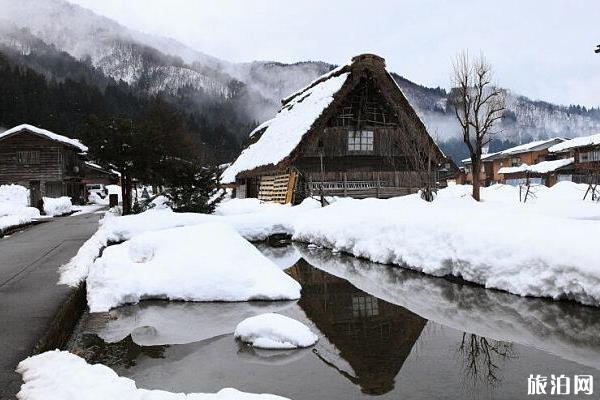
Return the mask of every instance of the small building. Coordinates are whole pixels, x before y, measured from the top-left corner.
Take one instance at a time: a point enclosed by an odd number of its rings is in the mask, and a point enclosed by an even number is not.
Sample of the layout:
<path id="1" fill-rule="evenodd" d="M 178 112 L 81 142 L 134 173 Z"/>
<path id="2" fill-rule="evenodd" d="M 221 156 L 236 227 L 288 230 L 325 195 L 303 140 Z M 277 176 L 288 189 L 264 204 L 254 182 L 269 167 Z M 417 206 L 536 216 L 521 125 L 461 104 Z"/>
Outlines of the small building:
<path id="1" fill-rule="evenodd" d="M 23 124 L 8 130 L 0 134 L 0 184 L 18 184 L 30 189 L 31 206 L 37 206 L 42 197 L 52 197 L 69 196 L 76 202 L 82 200 L 84 193 L 82 179 L 84 164 L 82 154 L 87 152 L 88 148 L 78 140 L 54 133 L 31 125 Z"/>
<path id="2" fill-rule="evenodd" d="M 221 182 L 234 187 L 237 198 L 251 197 L 283 203 L 298 202 L 309 196 L 317 195 L 385 198 L 413 193 L 426 185 L 430 187 L 454 175 L 455 166 L 444 155 L 427 132 L 426 128 L 386 68 L 384 59 L 373 54 L 363 54 L 352 59 L 351 63 L 339 67 L 320 77 L 307 86 L 283 100 L 281 109 L 274 118 L 262 124 L 250 133 L 250 143 L 239 156 L 222 174 Z"/>
<path id="3" fill-rule="evenodd" d="M 543 161 L 539 163 L 532 165 L 523 164 L 516 167 L 502 167 L 498 172 L 503 177 L 502 181 L 506 184 L 512 185 L 531 184 L 542 184 L 546 186 L 551 187 L 559 181 L 564 180 L 564 172 L 570 169 L 574 162 L 573 158 L 562 159 Z"/>
<path id="4" fill-rule="evenodd" d="M 113 170 L 109 170 L 93 162 L 89 161 L 84 161 L 84 172 L 82 182 L 85 185 L 103 185 L 120 184 L 120 174 Z"/>
<path id="5" fill-rule="evenodd" d="M 561 173 L 562 179 L 579 183 L 591 183 L 600 184 L 600 134 L 593 135 L 574 138 L 555 145 L 549 148 L 550 154 L 556 158 L 561 159 L 573 159 L 574 161 L 569 168 L 563 169 Z"/>
<path id="6" fill-rule="evenodd" d="M 557 144 L 561 143 L 566 139 L 558 138 L 552 138 L 550 139 L 534 141 L 515 146 L 498 152 L 489 153 L 482 155 L 482 164 L 480 174 L 480 182 L 482 182 L 482 186 L 488 186 L 497 183 L 505 183 L 505 178 L 506 171 L 511 171 L 516 174 L 519 167 L 523 165 L 527 166 L 537 164 L 554 158 L 549 153 L 549 148 Z M 471 161 L 470 159 L 461 160 L 465 166 L 466 175 L 465 179 L 466 183 L 472 183 L 472 172 L 470 167 Z M 541 181 L 541 177 L 537 176 L 535 179 Z M 505 174 L 501 173 L 501 169 Z"/>

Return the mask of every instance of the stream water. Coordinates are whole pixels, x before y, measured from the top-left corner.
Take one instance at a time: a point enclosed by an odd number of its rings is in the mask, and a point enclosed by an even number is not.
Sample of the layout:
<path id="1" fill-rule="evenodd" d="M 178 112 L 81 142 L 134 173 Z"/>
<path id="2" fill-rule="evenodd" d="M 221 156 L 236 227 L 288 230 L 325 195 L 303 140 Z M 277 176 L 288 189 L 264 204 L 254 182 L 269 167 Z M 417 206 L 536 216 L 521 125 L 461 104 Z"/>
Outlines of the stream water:
<path id="1" fill-rule="evenodd" d="M 277 394 L 295 400 L 380 398 L 385 399 L 515 399 L 527 397 L 529 375 L 547 376 L 546 395 L 534 395 L 529 398 L 552 398 L 552 375 L 569 377 L 570 394 L 559 398 L 589 398 L 581 393 L 574 395 L 576 376 L 591 375 L 600 380 L 600 310 L 571 303 L 520 297 L 459 282 L 453 282 L 321 250 L 291 245 L 279 248 L 259 246 L 260 250 L 302 284 L 302 298 L 296 302 L 192 303 L 147 301 L 113 310 L 109 313 L 84 315 L 69 344 L 69 349 L 93 363 L 100 362 L 113 368 L 118 374 L 135 380 L 138 387 L 179 392 L 214 392 L 224 387 L 233 387 L 246 392 Z M 264 312 L 278 312 L 303 322 L 319 335 L 319 342 L 312 348 L 289 351 L 257 350 L 233 339 L 234 328 L 242 319 Z"/>

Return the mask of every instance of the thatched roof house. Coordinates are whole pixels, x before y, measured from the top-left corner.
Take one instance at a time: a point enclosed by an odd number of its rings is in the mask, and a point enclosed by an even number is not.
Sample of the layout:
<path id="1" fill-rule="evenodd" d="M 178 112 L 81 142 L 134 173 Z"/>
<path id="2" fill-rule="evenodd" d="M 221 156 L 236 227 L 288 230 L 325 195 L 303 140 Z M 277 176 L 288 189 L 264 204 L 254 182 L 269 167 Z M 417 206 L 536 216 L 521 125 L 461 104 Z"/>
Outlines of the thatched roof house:
<path id="1" fill-rule="evenodd" d="M 237 185 L 237 197 L 253 197 L 285 203 L 319 193 L 330 195 L 346 195 L 356 197 L 388 197 L 415 192 L 427 181 L 437 181 L 439 170 L 448 171 L 449 162 L 434 142 L 420 119 L 386 68 L 384 59 L 373 54 L 363 54 L 352 59 L 351 63 L 334 69 L 282 101 L 282 108 L 274 118 L 265 122 L 250 133 L 250 144 L 222 174 L 222 183 Z"/>

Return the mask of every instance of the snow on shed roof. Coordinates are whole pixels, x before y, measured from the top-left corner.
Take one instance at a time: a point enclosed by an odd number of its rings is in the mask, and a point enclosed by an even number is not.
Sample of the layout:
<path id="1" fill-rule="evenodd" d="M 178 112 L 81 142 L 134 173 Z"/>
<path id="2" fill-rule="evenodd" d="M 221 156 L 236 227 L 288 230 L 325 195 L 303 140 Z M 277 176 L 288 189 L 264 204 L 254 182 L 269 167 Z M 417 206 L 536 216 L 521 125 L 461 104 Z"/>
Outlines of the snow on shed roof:
<path id="1" fill-rule="evenodd" d="M 595 145 L 600 145 L 600 133 L 592 135 L 574 138 L 555 145 L 549 148 L 549 152 L 560 152 L 580 147 Z"/>
<path id="2" fill-rule="evenodd" d="M 79 140 L 70 138 L 59 134 L 27 124 L 22 124 L 0 133 L 0 140 L 10 136 L 21 131 L 26 130 L 40 136 L 43 136 L 51 140 L 60 142 L 71 146 L 76 148 L 82 152 L 88 152 L 88 147 L 81 143 Z"/>
<path id="3" fill-rule="evenodd" d="M 543 174 L 556 171 L 558 169 L 570 165 L 574 162 L 574 158 L 568 158 L 566 159 L 561 159 L 557 160 L 545 161 L 529 166 L 527 164 L 523 164 L 517 167 L 504 167 L 499 169 L 498 174 L 507 174 L 527 172 L 541 174 Z"/>
<path id="4" fill-rule="evenodd" d="M 552 145 L 553 142 L 560 142 L 566 140 L 562 138 L 557 137 L 549 139 L 534 141 L 530 142 L 519 145 L 497 152 L 482 154 L 481 159 L 491 161 L 495 159 L 501 158 L 504 156 L 513 155 L 531 151 L 541 150 Z M 472 161 L 469 158 L 461 160 L 461 163 L 468 164 Z"/>
<path id="5" fill-rule="evenodd" d="M 332 71 L 315 81 L 310 85 L 284 100 L 284 105 L 274 118 L 265 122 L 255 129 L 250 135 L 251 136 L 260 131 L 264 131 L 259 140 L 243 150 L 239 157 L 223 172 L 221 179 L 223 183 L 234 183 L 237 174 L 244 171 L 271 164 L 275 165 L 284 159 L 298 146 L 304 135 L 311 127 L 314 122 L 331 103 L 334 95 L 341 89 L 349 75 L 348 71 L 335 76 Z M 335 72 L 339 73 L 341 69 Z"/>

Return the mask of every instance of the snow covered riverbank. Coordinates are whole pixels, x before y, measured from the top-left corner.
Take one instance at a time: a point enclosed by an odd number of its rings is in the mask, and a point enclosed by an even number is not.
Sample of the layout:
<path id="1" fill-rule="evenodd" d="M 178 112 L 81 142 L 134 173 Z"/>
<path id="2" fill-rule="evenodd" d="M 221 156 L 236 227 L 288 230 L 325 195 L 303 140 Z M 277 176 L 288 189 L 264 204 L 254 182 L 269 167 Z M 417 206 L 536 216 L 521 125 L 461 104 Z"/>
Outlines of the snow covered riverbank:
<path id="1" fill-rule="evenodd" d="M 150 211 L 139 215 L 104 220 L 100 230 L 83 247 L 75 258 L 62 269 L 61 283 L 75 284 L 86 278 L 89 269 L 101 248 L 111 241 L 128 240 L 145 232 L 217 221 L 230 225 L 248 240 L 261 240 L 273 233 L 287 233 L 293 235 L 294 240 L 311 243 L 378 262 L 395 264 L 436 276 L 452 275 L 491 288 L 501 289 L 516 294 L 574 300 L 586 304 L 600 306 L 600 261 L 596 249 L 600 231 L 600 204 L 581 200 L 586 186 L 563 182 L 551 188 L 540 187 L 535 189 L 535 197 L 524 204 L 519 202 L 518 188 L 498 185 L 482 189 L 483 202 L 477 203 L 469 197 L 469 186 L 455 186 L 442 190 L 434 202 L 427 203 L 415 195 L 386 200 L 372 199 L 341 199 L 322 209 L 315 200 L 308 200 L 296 207 L 257 203 L 254 199 L 232 200 L 219 207 L 217 215 L 177 214 L 167 210 Z"/>
<path id="2" fill-rule="evenodd" d="M 17 396 L 20 400 L 47 400 L 51 399 L 70 400 L 88 399 L 93 400 L 117 399 L 156 400 L 287 400 L 283 397 L 267 394 L 254 394 L 241 392 L 235 389 L 227 388 L 215 393 L 192 393 L 188 394 L 167 392 L 160 390 L 148 390 L 137 388 L 133 380 L 119 376 L 110 368 L 101 364 L 90 365 L 82 358 L 68 352 L 55 350 L 27 358 L 18 365 L 17 370 L 23 377 L 24 382 Z"/>

